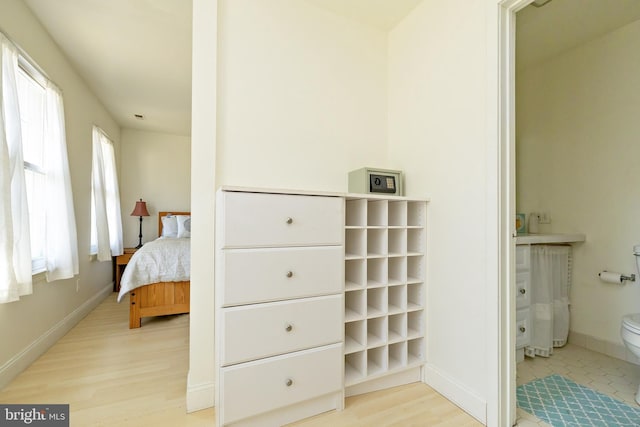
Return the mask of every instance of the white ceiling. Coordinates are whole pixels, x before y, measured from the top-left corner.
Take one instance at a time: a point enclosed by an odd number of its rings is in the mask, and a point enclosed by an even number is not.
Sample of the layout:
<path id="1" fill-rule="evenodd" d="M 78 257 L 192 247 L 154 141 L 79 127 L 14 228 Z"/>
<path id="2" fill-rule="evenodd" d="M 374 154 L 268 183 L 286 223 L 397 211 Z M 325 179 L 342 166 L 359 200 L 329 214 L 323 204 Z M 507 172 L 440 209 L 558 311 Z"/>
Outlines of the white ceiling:
<path id="1" fill-rule="evenodd" d="M 55 40 L 80 74 L 121 127 L 185 135 L 190 135 L 191 107 L 191 24 L 192 0 L 24 0 Z M 517 67 L 529 65 L 553 56 L 640 18 L 640 0 L 553 0 L 541 8 L 528 6 L 517 14 Z M 388 32 L 423 0 L 304 0 L 318 7 Z M 134 114 L 144 114 L 145 120 L 134 119 Z"/>
<path id="2" fill-rule="evenodd" d="M 24 0 L 57 43 L 82 77 L 121 127 L 186 135 L 190 135 L 191 117 L 191 36 L 192 4 L 190 0 Z M 144 120 L 134 119 L 134 114 L 144 114 Z"/>
<path id="3" fill-rule="evenodd" d="M 640 0 L 553 0 L 542 7 L 537 8 L 531 5 L 518 12 L 516 20 L 517 67 L 522 68 L 543 61 L 636 20 L 640 19 Z"/>

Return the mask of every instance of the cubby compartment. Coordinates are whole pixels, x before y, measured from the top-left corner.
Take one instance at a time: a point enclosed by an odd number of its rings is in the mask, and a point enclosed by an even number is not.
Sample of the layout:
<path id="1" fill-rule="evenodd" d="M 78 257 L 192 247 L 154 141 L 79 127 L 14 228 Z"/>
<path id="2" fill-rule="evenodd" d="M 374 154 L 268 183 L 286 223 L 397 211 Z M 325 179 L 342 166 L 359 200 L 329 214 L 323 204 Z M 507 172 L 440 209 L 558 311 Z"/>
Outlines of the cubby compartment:
<path id="1" fill-rule="evenodd" d="M 392 314 L 400 313 L 405 311 L 407 307 L 406 306 L 407 301 L 406 290 L 406 285 L 400 285 L 396 286 L 388 287 L 388 308 L 387 313 L 391 315 Z"/>
<path id="2" fill-rule="evenodd" d="M 412 229 L 407 229 L 407 243 L 406 247 L 407 253 L 411 255 L 415 255 L 424 254 L 426 249 L 425 230 L 421 228 L 416 228 Z"/>
<path id="3" fill-rule="evenodd" d="M 359 321 L 349 322 L 345 324 L 345 354 L 348 354 L 364 350 L 366 347 L 366 321 L 362 320 Z"/>
<path id="4" fill-rule="evenodd" d="M 387 233 L 387 229 L 368 229 L 367 232 L 366 244 L 367 248 L 367 257 L 384 257 L 388 254 Z"/>
<path id="5" fill-rule="evenodd" d="M 407 252 L 407 230 L 403 228 L 401 229 L 388 229 L 388 253 L 389 257 L 404 256 Z"/>
<path id="6" fill-rule="evenodd" d="M 367 259 L 367 287 L 371 288 L 376 287 L 386 286 L 387 282 L 387 270 L 388 272 L 387 258 L 379 258 L 375 259 Z"/>
<path id="7" fill-rule="evenodd" d="M 406 275 L 406 271 L 407 263 L 406 257 L 400 257 L 396 258 L 389 258 L 388 263 L 388 285 L 397 285 L 406 283 L 407 280 Z"/>
<path id="8" fill-rule="evenodd" d="M 345 293 L 345 321 L 348 322 L 365 318 L 366 314 L 366 294 L 364 290 L 358 290 L 356 291 L 350 291 Z"/>
<path id="9" fill-rule="evenodd" d="M 422 202 L 416 201 L 410 201 L 407 205 L 407 226 L 414 227 L 426 227 L 426 204 Z"/>
<path id="10" fill-rule="evenodd" d="M 411 339 L 423 336 L 424 334 L 424 311 L 416 311 L 407 313 L 407 338 Z"/>
<path id="11" fill-rule="evenodd" d="M 388 362 L 387 346 L 380 347 L 368 350 L 367 355 L 367 375 L 371 376 L 385 372 L 387 370 Z"/>
<path id="12" fill-rule="evenodd" d="M 367 249 L 366 240 L 366 229 L 345 229 L 345 260 L 353 259 L 362 258 L 366 256 L 366 247 Z"/>
<path id="13" fill-rule="evenodd" d="M 367 314 L 366 314 L 368 318 L 376 317 L 385 315 L 387 311 L 387 290 L 384 286 L 383 288 L 375 288 L 367 290 Z"/>
<path id="14" fill-rule="evenodd" d="M 388 347 L 388 367 L 389 371 L 401 368 L 407 365 L 407 342 L 403 341 L 398 343 L 390 344 Z"/>
<path id="15" fill-rule="evenodd" d="M 420 283 L 424 281 L 424 256 L 422 255 L 420 256 L 411 256 L 407 257 L 407 283 Z"/>
<path id="16" fill-rule="evenodd" d="M 387 317 L 377 317 L 379 318 L 367 319 L 367 347 L 370 348 L 377 347 L 386 344 L 387 338 Z"/>
<path id="17" fill-rule="evenodd" d="M 424 308 L 425 301 L 424 288 L 424 284 L 420 283 L 407 285 L 407 311 L 413 311 L 420 310 Z"/>
<path id="18" fill-rule="evenodd" d="M 407 341 L 408 359 L 408 364 L 419 364 L 425 362 L 424 338 L 419 338 L 415 339 Z"/>
<path id="19" fill-rule="evenodd" d="M 359 289 L 363 288 L 366 282 L 366 261 L 363 259 L 353 259 L 345 261 L 345 290 L 347 291 Z"/>
<path id="20" fill-rule="evenodd" d="M 369 200 L 367 207 L 367 227 L 387 227 L 388 223 L 387 200 Z"/>
<path id="21" fill-rule="evenodd" d="M 407 225 L 407 201 L 388 201 L 388 223 L 389 227 L 403 227 Z"/>
<path id="22" fill-rule="evenodd" d="M 345 223 L 346 227 L 366 227 L 367 223 L 367 199 L 356 199 L 354 200 L 347 200 L 345 208 Z"/>
<path id="23" fill-rule="evenodd" d="M 400 314 L 390 315 L 388 318 L 388 342 L 391 343 L 403 341 L 406 339 L 407 331 L 407 316 L 405 312 Z"/>
<path id="24" fill-rule="evenodd" d="M 367 372 L 366 361 L 367 351 L 362 351 L 360 352 L 353 353 L 345 355 L 345 385 L 349 385 L 354 383 L 365 378 Z"/>

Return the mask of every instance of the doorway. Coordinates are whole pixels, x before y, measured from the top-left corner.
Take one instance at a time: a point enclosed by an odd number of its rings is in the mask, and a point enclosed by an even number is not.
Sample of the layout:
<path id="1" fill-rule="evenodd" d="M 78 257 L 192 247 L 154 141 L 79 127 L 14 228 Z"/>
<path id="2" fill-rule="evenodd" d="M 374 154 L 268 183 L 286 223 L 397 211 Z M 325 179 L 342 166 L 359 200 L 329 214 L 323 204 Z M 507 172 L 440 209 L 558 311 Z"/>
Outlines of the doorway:
<path id="1" fill-rule="evenodd" d="M 518 194 L 521 188 L 516 189 L 516 181 L 520 184 L 531 178 L 531 160 L 526 165 L 528 175 L 523 178 L 522 166 L 516 158 L 516 152 L 522 148 L 522 140 L 532 135 L 531 130 L 547 125 L 555 118 L 552 114 L 561 115 L 564 121 L 572 125 L 574 129 L 569 129 L 561 123 L 553 123 L 553 133 L 546 129 L 534 135 L 545 144 L 542 157 L 546 158 L 549 184 L 561 185 L 565 182 L 575 182 L 579 173 L 585 174 L 581 182 L 588 182 L 586 174 L 596 175 L 598 168 L 582 170 L 586 162 L 582 161 L 569 162 L 573 175 L 567 175 L 565 179 L 556 171 L 550 172 L 558 158 L 553 157 L 553 162 L 548 160 L 553 156 L 568 156 L 572 149 L 567 141 L 580 136 L 580 143 L 589 139 L 591 135 L 581 131 L 583 127 L 593 134 L 600 130 L 592 125 L 601 120 L 603 115 L 594 114 L 599 108 L 585 109 L 585 97 L 593 92 L 595 78 L 590 73 L 602 80 L 612 81 L 621 78 L 615 70 L 605 68 L 625 54 L 616 55 L 620 49 L 618 41 L 630 40 L 628 22 L 636 22 L 640 17 L 632 17 L 630 21 L 613 24 L 611 28 L 591 34 L 591 39 L 584 40 L 578 45 L 563 48 L 569 53 L 569 59 L 565 59 L 565 53 L 536 67 L 537 77 L 522 74 L 516 66 L 516 18 L 521 24 L 525 7 L 529 5 L 530 1 L 506 1 L 500 3 L 503 12 L 500 23 L 501 39 L 500 58 L 504 77 L 499 86 L 500 98 L 506 101 L 500 110 L 505 121 L 502 126 L 500 151 L 507 158 L 502 165 L 503 187 L 508 188 L 502 212 L 505 221 L 514 215 L 516 207 L 529 213 L 539 208 Z M 526 359 L 524 365 L 516 364 L 514 356 L 509 354 L 508 363 L 503 363 L 502 372 L 512 373 L 508 396 L 511 421 L 516 420 L 515 386 L 552 374 L 559 374 L 606 395 L 611 395 L 631 406 L 636 406 L 633 397 L 639 378 L 637 366 L 624 362 L 624 348 L 620 346 L 618 332 L 620 317 L 634 307 L 622 300 L 625 293 L 635 297 L 632 287 L 607 287 L 598 281 L 596 269 L 603 269 L 605 264 L 622 259 L 621 268 L 628 273 L 635 271 L 635 263 L 631 254 L 631 247 L 638 242 L 624 241 L 623 236 L 611 243 L 611 250 L 623 246 L 622 252 L 609 258 L 600 252 L 597 257 L 591 253 L 600 251 L 599 247 L 607 243 L 599 236 L 595 239 L 589 221 L 581 221 L 580 231 L 586 233 L 589 251 L 577 245 L 574 249 L 578 275 L 574 275 L 574 287 L 577 294 L 573 295 L 572 320 L 577 325 L 576 330 L 584 333 L 573 333 L 568 345 L 559 349 L 549 358 Z M 563 220 L 564 211 L 591 212 L 593 208 L 580 211 L 570 202 L 565 203 L 566 197 L 555 196 L 549 205 L 554 224 L 541 231 L 562 232 L 569 226 Z M 549 112 L 543 104 L 537 104 L 537 109 L 531 110 L 533 102 L 525 101 L 526 115 L 537 110 L 538 127 L 521 121 L 523 98 L 547 95 L 545 85 L 553 86 L 554 94 L 549 100 Z M 621 103 L 607 105 L 609 93 L 615 93 L 618 98 L 626 92 L 617 87 L 607 88 L 597 93 L 601 111 L 615 111 L 618 127 L 625 115 L 615 108 Z M 604 301 L 613 302 L 618 311 L 598 310 L 597 321 L 605 325 L 598 329 L 593 327 L 583 313 L 594 310 L 591 306 Z M 573 99 L 582 100 L 582 105 L 573 108 L 580 111 L 560 114 L 555 106 L 560 105 L 569 97 L 562 92 L 564 87 L 571 88 Z M 610 124 L 603 120 L 602 133 L 606 138 L 607 148 L 592 156 L 602 159 L 609 155 L 611 141 L 624 138 L 613 132 Z M 503 310 L 506 305 L 510 325 L 514 324 L 513 286 L 501 287 L 504 297 L 502 304 Z M 570 79 L 580 79 L 580 84 L 572 85 L 570 80 L 562 75 L 572 61 L 583 65 L 579 73 L 573 72 Z M 621 375 L 633 380 L 631 385 L 612 377 L 607 379 L 607 374 L 615 371 L 617 377 Z M 545 6 L 537 9 L 537 13 L 553 11 L 554 1 Z M 603 23 L 615 13 L 607 9 L 607 15 L 595 13 Z M 513 284 L 513 263 L 509 263 L 508 283 Z M 611 180 L 606 191 L 615 191 L 620 185 Z M 593 364 L 599 364 L 598 379 L 591 374 Z M 619 1 L 620 7 L 629 7 L 629 2 Z M 580 91 L 581 85 L 589 88 L 589 93 Z M 606 2 L 609 9 L 615 8 L 614 2 Z M 531 150 L 533 145 L 530 141 L 523 148 Z M 591 56 L 600 60 L 591 62 L 586 60 Z M 597 64 L 594 71 L 588 71 L 591 64 Z M 508 250 L 513 251 L 514 242 L 510 242 Z M 617 157 L 626 152 L 621 147 Z M 559 190 L 554 189 L 548 192 L 561 194 Z M 610 52 L 606 49 L 610 46 L 617 46 Z M 562 139 L 554 142 L 557 133 Z M 529 85 L 528 90 L 522 90 L 523 85 Z M 519 132 L 523 127 L 527 129 L 527 133 Z M 587 264 L 594 265 L 591 272 Z M 517 119 L 519 130 L 514 128 Z M 579 145 L 579 149 L 584 150 L 585 145 Z M 579 364 L 573 364 L 574 360 L 580 360 Z M 587 1 L 579 6 L 586 7 Z M 632 68 L 626 67 L 628 74 Z M 504 354 L 510 349 L 502 349 Z M 580 368 L 586 368 L 581 374 Z M 589 242 L 590 236 L 594 243 Z"/>

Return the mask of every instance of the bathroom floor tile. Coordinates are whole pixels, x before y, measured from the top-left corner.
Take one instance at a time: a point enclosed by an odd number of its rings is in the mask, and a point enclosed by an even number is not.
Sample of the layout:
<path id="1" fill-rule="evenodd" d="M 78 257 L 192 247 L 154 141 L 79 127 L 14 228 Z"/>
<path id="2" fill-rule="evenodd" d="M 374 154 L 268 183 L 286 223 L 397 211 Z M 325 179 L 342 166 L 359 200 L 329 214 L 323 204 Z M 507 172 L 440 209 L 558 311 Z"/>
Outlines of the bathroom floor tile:
<path id="1" fill-rule="evenodd" d="M 549 424 L 543 421 L 531 414 L 517 407 L 517 427 L 551 427 Z"/>
<path id="2" fill-rule="evenodd" d="M 564 347 L 554 349 L 554 353 L 548 358 L 541 357 L 531 358 L 527 357 L 517 365 L 516 378 L 517 385 L 525 384 L 535 379 L 557 374 L 564 376 L 579 384 L 583 385 L 633 406 L 639 406 L 635 401 L 635 394 L 640 384 L 640 366 L 618 359 L 572 344 L 568 344 Z M 549 426 L 534 416 L 518 408 L 517 412 L 518 426 Z"/>

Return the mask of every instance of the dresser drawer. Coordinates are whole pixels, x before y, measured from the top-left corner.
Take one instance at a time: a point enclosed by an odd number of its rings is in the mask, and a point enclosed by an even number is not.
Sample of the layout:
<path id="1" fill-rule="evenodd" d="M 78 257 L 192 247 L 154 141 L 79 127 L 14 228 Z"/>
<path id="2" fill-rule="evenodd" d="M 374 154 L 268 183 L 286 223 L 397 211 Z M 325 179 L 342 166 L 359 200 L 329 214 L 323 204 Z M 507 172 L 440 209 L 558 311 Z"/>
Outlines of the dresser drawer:
<path id="1" fill-rule="evenodd" d="M 223 333 L 220 355 L 220 364 L 224 366 L 318 346 L 341 342 L 343 335 L 343 295 L 328 296 L 223 309 L 221 326 Z"/>
<path id="2" fill-rule="evenodd" d="M 518 310 L 516 312 L 516 348 L 521 348 L 525 346 L 530 345 L 531 339 L 531 330 L 530 326 L 531 320 L 529 307 L 524 309 Z"/>
<path id="3" fill-rule="evenodd" d="M 521 272 L 516 274 L 516 308 L 518 309 L 526 307 L 529 307 L 531 298 L 531 288 L 530 283 L 531 281 L 530 276 L 530 272 L 526 271 L 527 272 Z"/>
<path id="4" fill-rule="evenodd" d="M 338 197 L 287 195 L 258 193 L 224 192 L 224 229 L 219 231 L 224 248 L 284 246 L 327 245 L 341 245 L 343 241 L 343 199 Z"/>
<path id="5" fill-rule="evenodd" d="M 289 299 L 342 292 L 344 277 L 344 252 L 342 246 L 321 246 L 317 247 L 254 249 L 227 249 L 221 254 L 224 279 L 224 285 L 220 303 L 224 306 Z"/>
<path id="6" fill-rule="evenodd" d="M 329 346 L 261 360 L 221 369 L 220 378 L 220 385 L 224 391 L 221 401 L 222 418 L 225 424 L 233 422 L 340 390 L 342 386 L 342 344 Z"/>

